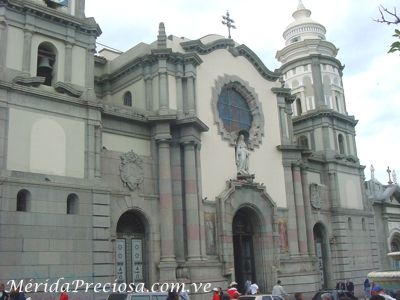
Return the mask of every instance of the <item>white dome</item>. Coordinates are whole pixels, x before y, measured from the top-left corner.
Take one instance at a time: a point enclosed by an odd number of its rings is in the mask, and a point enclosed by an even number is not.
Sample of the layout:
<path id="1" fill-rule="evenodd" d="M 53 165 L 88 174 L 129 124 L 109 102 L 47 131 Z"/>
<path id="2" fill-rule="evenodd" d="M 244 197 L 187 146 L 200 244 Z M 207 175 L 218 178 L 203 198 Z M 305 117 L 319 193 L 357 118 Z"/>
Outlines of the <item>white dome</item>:
<path id="1" fill-rule="evenodd" d="M 325 39 L 326 30 L 324 26 L 310 18 L 311 12 L 309 9 L 306 9 L 301 0 L 300 0 L 296 11 L 292 15 L 295 20 L 287 27 L 283 34 L 285 40 L 285 44 L 287 45 L 307 39 Z"/>

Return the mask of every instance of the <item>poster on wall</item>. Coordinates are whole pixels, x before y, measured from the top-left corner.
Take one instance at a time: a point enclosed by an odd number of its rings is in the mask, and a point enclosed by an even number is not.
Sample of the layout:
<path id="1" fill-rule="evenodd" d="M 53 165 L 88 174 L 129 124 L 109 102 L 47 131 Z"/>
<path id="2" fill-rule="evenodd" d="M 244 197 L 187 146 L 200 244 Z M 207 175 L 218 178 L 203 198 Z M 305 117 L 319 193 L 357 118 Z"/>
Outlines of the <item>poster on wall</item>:
<path id="1" fill-rule="evenodd" d="M 126 282 L 126 267 L 125 246 L 125 239 L 117 239 L 115 244 L 116 246 L 116 252 L 115 250 L 116 256 L 116 265 L 115 263 L 116 269 L 116 273 L 115 271 L 116 277 L 118 282 Z"/>
<path id="2" fill-rule="evenodd" d="M 66 6 L 67 8 L 69 4 L 69 0 L 49 0 L 47 1 L 52 2 L 61 6 Z"/>
<path id="3" fill-rule="evenodd" d="M 132 239 L 132 270 L 133 282 L 143 282 L 143 266 L 142 239 Z"/>

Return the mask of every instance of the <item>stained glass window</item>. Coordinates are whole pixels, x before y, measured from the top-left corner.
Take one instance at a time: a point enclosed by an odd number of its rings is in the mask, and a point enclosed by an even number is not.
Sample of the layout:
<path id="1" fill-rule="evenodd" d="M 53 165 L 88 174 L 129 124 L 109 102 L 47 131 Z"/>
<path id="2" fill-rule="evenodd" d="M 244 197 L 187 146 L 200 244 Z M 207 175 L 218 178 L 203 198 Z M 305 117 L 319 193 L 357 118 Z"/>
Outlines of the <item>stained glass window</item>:
<path id="1" fill-rule="evenodd" d="M 237 132 L 243 130 L 249 131 L 251 127 L 252 121 L 252 115 L 250 111 L 249 107 L 246 101 L 235 89 L 231 88 L 224 88 L 221 92 L 219 97 L 217 106 L 218 108 L 219 116 L 223 122 L 224 127 L 227 132 Z"/>

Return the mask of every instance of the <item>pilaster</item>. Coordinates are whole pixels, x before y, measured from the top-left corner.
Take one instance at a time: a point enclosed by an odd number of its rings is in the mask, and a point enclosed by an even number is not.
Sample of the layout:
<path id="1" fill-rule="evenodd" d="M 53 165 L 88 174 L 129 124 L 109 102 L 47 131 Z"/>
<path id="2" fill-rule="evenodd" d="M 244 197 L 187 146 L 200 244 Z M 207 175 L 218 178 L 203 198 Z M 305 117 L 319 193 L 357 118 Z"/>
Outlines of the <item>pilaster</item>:
<path id="1" fill-rule="evenodd" d="M 71 43 L 67 42 L 66 41 L 65 48 L 65 58 L 64 65 L 65 63 L 64 70 L 64 81 L 68 83 L 71 83 L 72 79 L 72 50 L 73 46 Z"/>
<path id="2" fill-rule="evenodd" d="M 307 240 L 308 251 L 310 255 L 315 255 L 314 237 L 313 230 L 313 219 L 310 199 L 309 186 L 308 178 L 307 173 L 307 168 L 305 165 L 301 165 L 301 181 L 303 193 L 304 206 L 305 220 Z"/>
<path id="3" fill-rule="evenodd" d="M 161 59 L 160 61 L 159 59 L 159 114 L 162 115 L 168 114 L 169 108 L 168 86 L 167 73 L 167 63 L 165 59 Z"/>
<path id="4" fill-rule="evenodd" d="M 313 82 L 314 96 L 316 109 L 322 108 L 326 108 L 324 97 L 322 81 L 321 67 L 321 63 L 319 58 L 317 57 L 313 57 L 311 58 L 312 62 L 311 65 Z"/>
<path id="5" fill-rule="evenodd" d="M 201 249 L 200 240 L 201 236 L 200 232 L 199 205 L 196 172 L 196 164 L 195 141 L 186 141 L 183 143 L 184 151 L 184 176 L 185 198 L 186 225 L 188 252 L 188 259 L 193 261 L 201 259 Z"/>
<path id="6" fill-rule="evenodd" d="M 169 133 L 164 133 L 155 136 L 157 143 L 158 152 L 159 190 L 160 223 L 161 245 L 161 254 L 159 267 L 160 271 L 160 280 L 176 280 L 175 267 L 176 269 L 174 234 L 172 190 L 171 161 L 170 141 L 171 137 Z"/>
<path id="7" fill-rule="evenodd" d="M 32 55 L 32 36 L 33 34 L 31 30 L 25 30 L 24 33 L 24 43 L 23 48 L 22 67 L 22 71 L 30 76 L 31 57 Z"/>
<path id="8" fill-rule="evenodd" d="M 295 204 L 296 209 L 297 231 L 299 244 L 299 248 L 300 254 L 304 255 L 308 254 L 308 248 L 306 226 L 304 204 L 302 185 L 301 179 L 300 166 L 299 164 L 292 164 L 292 175 L 294 188 Z"/>
<path id="9" fill-rule="evenodd" d="M 4 70 L 6 62 L 7 46 L 7 24 L 4 18 L 0 16 L 0 79 L 3 77 L 2 73 Z"/>

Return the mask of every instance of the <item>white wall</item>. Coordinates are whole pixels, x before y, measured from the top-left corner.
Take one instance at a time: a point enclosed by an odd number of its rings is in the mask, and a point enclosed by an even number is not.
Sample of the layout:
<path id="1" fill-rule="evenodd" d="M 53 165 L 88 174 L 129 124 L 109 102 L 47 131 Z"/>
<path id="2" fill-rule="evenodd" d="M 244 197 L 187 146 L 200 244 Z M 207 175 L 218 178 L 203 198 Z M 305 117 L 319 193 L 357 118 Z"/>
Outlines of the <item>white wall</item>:
<path id="1" fill-rule="evenodd" d="M 133 150 L 136 154 L 144 156 L 151 156 L 150 151 L 150 141 L 148 140 L 137 138 L 121 135 L 110 133 L 103 133 L 102 136 L 103 146 L 109 150 L 120 152 L 124 153 Z"/>
<path id="2" fill-rule="evenodd" d="M 275 147 L 281 144 L 276 95 L 271 92 L 271 87 L 280 85 L 268 81 L 261 77 L 254 67 L 243 57 L 234 57 L 226 50 L 218 50 L 206 55 L 201 56 L 203 63 L 197 68 L 196 87 L 196 99 L 199 118 L 211 129 L 202 135 L 201 161 L 202 173 L 202 186 L 203 196 L 211 200 L 220 194 L 225 188 L 227 180 L 236 178 L 235 149 L 218 134 L 218 128 L 214 121 L 212 109 L 212 89 L 218 76 L 233 75 L 240 77 L 244 81 L 249 82 L 250 87 L 254 88 L 261 103 L 265 121 L 264 134 L 261 145 L 252 152 L 250 158 L 250 172 L 256 174 L 255 182 L 265 183 L 267 191 L 274 201 L 281 207 L 286 207 L 286 199 L 284 175 L 282 164 L 282 155 Z"/>
<path id="3" fill-rule="evenodd" d="M 24 34 L 22 30 L 12 26 L 8 26 L 7 40 L 7 44 L 6 67 L 17 70 L 22 71 L 23 50 L 24 38 Z"/>
<path id="4" fill-rule="evenodd" d="M 10 170 L 66 176 L 84 178 L 85 135 L 85 122 L 72 119 L 51 114 L 38 113 L 13 107 L 11 106 L 9 115 L 7 167 Z"/>
<path id="5" fill-rule="evenodd" d="M 338 174 L 338 181 L 340 200 L 341 207 L 351 209 L 363 209 L 363 208 L 360 177 L 355 175 L 345 174 Z"/>

